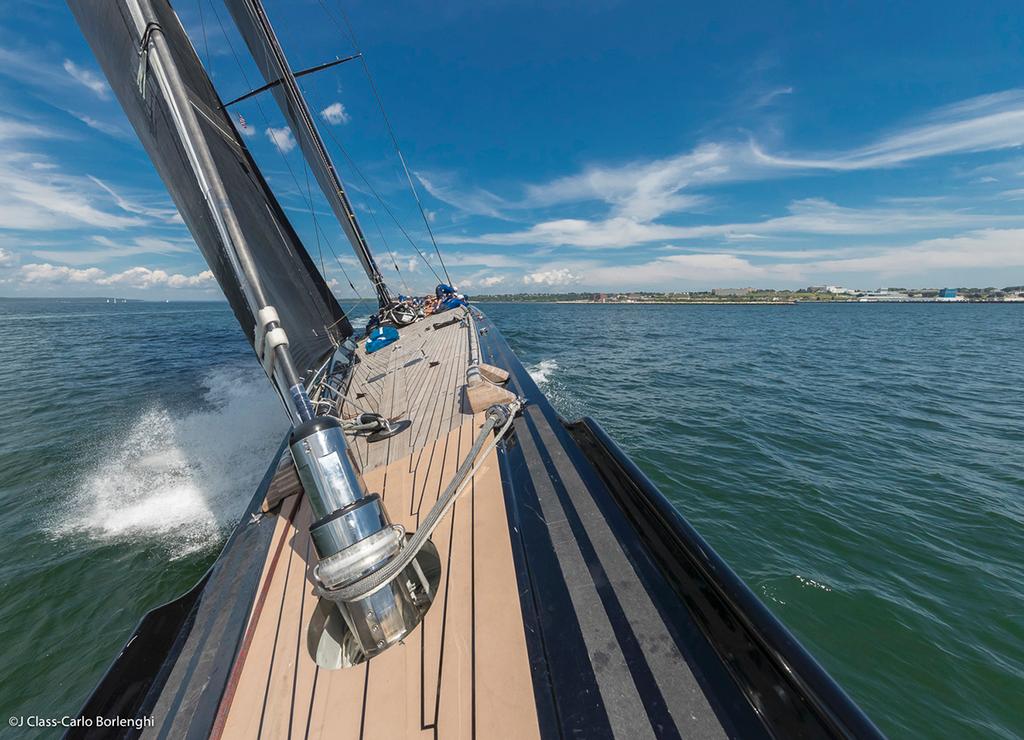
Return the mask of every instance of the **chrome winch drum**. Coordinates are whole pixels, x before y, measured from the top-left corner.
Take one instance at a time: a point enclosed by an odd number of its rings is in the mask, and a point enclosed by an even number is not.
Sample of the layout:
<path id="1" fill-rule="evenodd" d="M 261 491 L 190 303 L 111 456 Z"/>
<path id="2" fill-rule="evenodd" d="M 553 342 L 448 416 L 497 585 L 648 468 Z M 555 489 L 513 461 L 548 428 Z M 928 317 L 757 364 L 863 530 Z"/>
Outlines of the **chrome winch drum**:
<path id="1" fill-rule="evenodd" d="M 366 494 L 348 456 L 342 423 L 333 417 L 317 417 L 296 427 L 292 433 L 290 449 L 314 519 L 309 532 L 319 561 L 314 570 L 321 597 L 336 604 L 363 658 L 371 657 L 404 638 L 418 623 L 430 602 L 433 590 L 418 566 L 410 568 L 410 577 L 397 577 L 364 598 L 349 602 L 331 598 L 331 591 L 351 584 L 379 570 L 400 552 L 405 538 L 404 529 L 391 523 L 378 494 Z"/>

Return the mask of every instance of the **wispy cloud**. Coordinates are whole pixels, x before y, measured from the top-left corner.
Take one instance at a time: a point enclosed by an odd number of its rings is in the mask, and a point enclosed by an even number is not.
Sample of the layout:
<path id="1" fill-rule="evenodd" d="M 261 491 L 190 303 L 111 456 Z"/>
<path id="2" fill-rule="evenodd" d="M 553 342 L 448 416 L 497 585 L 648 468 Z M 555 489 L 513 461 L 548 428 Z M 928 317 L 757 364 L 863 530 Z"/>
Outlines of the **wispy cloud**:
<path id="1" fill-rule="evenodd" d="M 763 108 L 773 104 L 779 97 L 790 95 L 794 92 L 793 86 L 784 86 L 771 89 L 758 95 L 752 103 L 752 108 Z"/>
<path id="2" fill-rule="evenodd" d="M 143 220 L 135 216 L 126 216 L 103 210 L 90 197 L 87 178 L 66 175 L 56 170 L 30 170 L 25 167 L 30 157 L 16 153 L 0 156 L 0 229 L 41 230 L 52 230 L 81 225 L 115 229 L 141 225 Z"/>
<path id="3" fill-rule="evenodd" d="M 819 235 L 847 235 L 896 234 L 944 228 L 1020 223 L 1024 220 L 1024 215 L 1001 215 L 919 208 L 851 208 L 840 206 L 823 199 L 812 198 L 791 202 L 788 215 L 766 219 L 762 221 L 681 226 L 641 221 L 622 217 L 593 221 L 581 219 L 562 219 L 540 223 L 521 231 L 488 233 L 476 236 L 444 235 L 438 241 L 455 244 L 570 246 L 591 249 L 620 248 L 667 240 L 722 238 L 734 240 L 767 238 L 773 236 L 808 234 Z"/>
<path id="4" fill-rule="evenodd" d="M 860 147 L 823 154 L 773 154 L 755 140 L 707 142 L 676 156 L 616 165 L 591 165 L 578 173 L 542 183 L 524 185 L 520 198 L 505 198 L 481 189 L 455 187 L 450 178 L 442 184 L 423 175 L 419 176 L 432 196 L 470 214 L 506 217 L 511 211 L 526 212 L 594 202 L 607 205 L 607 214 L 601 218 L 548 218 L 522 230 L 441 237 L 450 244 L 569 246 L 587 248 L 624 247 L 661 240 L 749 234 L 751 239 L 770 234 L 856 234 L 893 233 L 953 226 L 1007 224 L 1009 218 L 955 211 L 880 209 L 849 210 L 816 198 L 793 202 L 788 215 L 752 223 L 745 222 L 682 227 L 664 223 L 664 216 L 700 212 L 709 206 L 708 194 L 699 191 L 713 185 L 792 176 L 826 170 L 838 172 L 895 167 L 923 158 L 1015 148 L 1024 145 L 1024 90 L 1016 89 L 970 99 L 935 110 Z M 787 88 L 778 88 L 772 95 L 786 94 Z"/>
<path id="5" fill-rule="evenodd" d="M 1013 89 L 998 93 L 971 98 L 936 110 L 919 122 L 902 127 L 864 147 L 822 155 L 787 156 L 770 154 L 754 143 L 752 147 L 759 161 L 774 167 L 800 169 L 857 170 L 891 167 L 922 158 L 969 152 L 981 152 L 1024 146 L 1024 89 Z"/>
<path id="6" fill-rule="evenodd" d="M 139 236 L 122 243 L 102 235 L 96 235 L 87 241 L 93 246 L 77 245 L 72 249 L 64 248 L 37 248 L 28 250 L 37 259 L 76 265 L 101 263 L 116 259 L 149 254 L 168 255 L 187 254 L 194 253 L 195 247 L 191 239 L 172 240 L 148 236 Z"/>
<path id="7" fill-rule="evenodd" d="M 85 87 L 98 97 L 104 100 L 110 99 L 111 95 L 110 88 L 105 80 L 90 70 L 80 66 L 69 59 L 65 59 L 63 65 L 64 70 L 70 75 L 72 79 Z"/>
<path id="8" fill-rule="evenodd" d="M 490 192 L 479 188 L 464 190 L 457 187 L 450 176 L 439 173 L 428 173 L 416 171 L 415 176 L 431 196 L 465 213 L 469 214 L 501 219 L 507 218 L 504 212 L 511 204 Z"/>
<path id="9" fill-rule="evenodd" d="M 68 111 L 68 113 L 79 120 L 87 126 L 106 135 L 120 139 L 131 140 L 131 137 L 122 129 L 119 126 L 99 120 L 89 115 L 73 111 Z"/>
<path id="10" fill-rule="evenodd" d="M 160 194 L 161 205 L 153 206 L 144 204 L 118 193 L 106 183 L 98 178 L 91 175 L 87 178 L 111 196 L 117 207 L 126 212 L 170 223 L 176 223 L 180 222 L 178 211 L 168 201 L 167 196 Z"/>

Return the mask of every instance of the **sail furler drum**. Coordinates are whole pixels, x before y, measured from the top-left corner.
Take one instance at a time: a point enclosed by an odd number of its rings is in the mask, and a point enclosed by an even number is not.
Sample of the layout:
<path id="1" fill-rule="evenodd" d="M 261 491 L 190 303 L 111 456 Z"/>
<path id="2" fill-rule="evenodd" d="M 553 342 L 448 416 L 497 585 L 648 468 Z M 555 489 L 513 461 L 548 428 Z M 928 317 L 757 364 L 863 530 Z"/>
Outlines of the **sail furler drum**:
<path id="1" fill-rule="evenodd" d="M 309 531 L 318 562 L 314 572 L 321 604 L 310 628 L 311 653 L 323 667 L 343 667 L 373 656 L 402 640 L 421 620 L 431 602 L 436 580 L 426 574 L 435 572 L 436 553 L 432 545 L 423 549 L 402 573 L 365 597 L 349 600 L 335 597 L 333 592 L 366 578 L 388 565 L 401 552 L 406 536 L 402 527 L 391 523 L 379 495 L 367 493 L 349 458 L 342 423 L 334 417 L 323 416 L 295 427 L 289 446 L 314 518 Z M 332 605 L 336 607 L 344 622 L 333 620 Z"/>

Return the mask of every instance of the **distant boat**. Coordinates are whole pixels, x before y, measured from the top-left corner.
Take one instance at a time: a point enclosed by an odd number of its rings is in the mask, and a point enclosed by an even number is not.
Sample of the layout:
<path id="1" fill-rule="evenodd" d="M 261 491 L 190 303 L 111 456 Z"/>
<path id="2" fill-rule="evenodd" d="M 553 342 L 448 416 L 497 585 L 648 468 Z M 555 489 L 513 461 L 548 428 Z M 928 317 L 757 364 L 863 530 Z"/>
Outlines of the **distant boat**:
<path id="1" fill-rule="evenodd" d="M 562 420 L 491 321 L 459 294 L 445 272 L 432 296 L 397 298 L 380 271 L 296 78 L 343 61 L 293 73 L 260 0 L 224 0 L 266 84 L 241 97 L 270 92 L 376 294 L 369 336 L 357 335 L 267 183 L 195 51 L 202 39 L 191 41 L 167 0 L 68 0 L 76 19 L 290 417 L 292 428 L 216 562 L 187 594 L 146 614 L 80 712 L 84 719 L 108 718 L 101 734 L 154 737 L 746 737 L 880 737 L 872 723 L 593 419 Z"/>

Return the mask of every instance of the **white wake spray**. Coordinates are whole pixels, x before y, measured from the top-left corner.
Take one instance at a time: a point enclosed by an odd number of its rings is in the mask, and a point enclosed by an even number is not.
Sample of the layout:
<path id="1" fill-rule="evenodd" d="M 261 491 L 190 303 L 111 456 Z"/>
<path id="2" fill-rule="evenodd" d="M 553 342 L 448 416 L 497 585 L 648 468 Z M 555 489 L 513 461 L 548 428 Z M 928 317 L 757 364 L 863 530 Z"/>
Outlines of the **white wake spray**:
<path id="1" fill-rule="evenodd" d="M 110 453 L 83 476 L 72 491 L 70 504 L 53 530 L 58 536 L 78 532 L 100 540 L 145 539 L 166 545 L 173 559 L 217 545 L 251 498 L 288 426 L 280 403 L 262 373 L 231 368 L 213 371 L 204 379 L 206 408 L 181 414 L 159 406 L 144 412 L 121 439 L 111 440 Z"/>
<path id="2" fill-rule="evenodd" d="M 545 359 L 534 365 L 527 367 L 528 373 L 538 386 L 544 386 L 550 379 L 552 374 L 558 369 L 558 365 L 556 361 L 552 359 Z"/>

